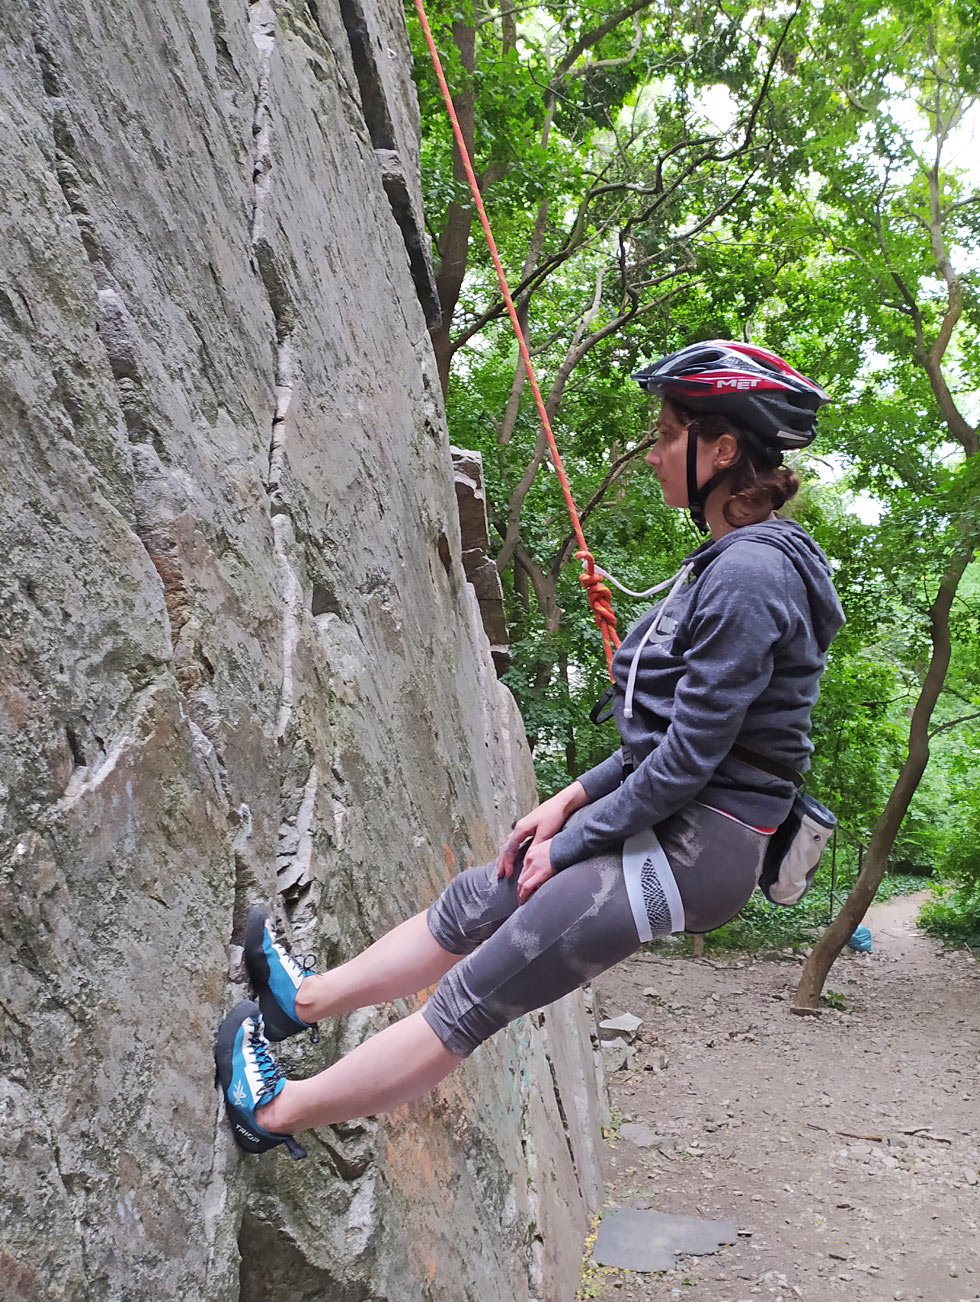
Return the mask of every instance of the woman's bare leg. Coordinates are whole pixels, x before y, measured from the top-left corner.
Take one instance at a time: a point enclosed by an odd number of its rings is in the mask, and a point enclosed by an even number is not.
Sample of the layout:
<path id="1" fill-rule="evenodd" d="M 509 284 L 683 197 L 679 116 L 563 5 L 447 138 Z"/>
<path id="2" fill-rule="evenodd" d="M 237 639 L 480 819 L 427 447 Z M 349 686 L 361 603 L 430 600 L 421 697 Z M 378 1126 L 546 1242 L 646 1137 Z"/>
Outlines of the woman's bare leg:
<path id="1" fill-rule="evenodd" d="M 312 1023 L 324 1018 L 370 1005 L 414 994 L 434 984 L 464 956 L 446 951 L 432 936 L 423 911 L 396 927 L 354 958 L 330 971 L 306 977 L 300 985 L 296 995 L 296 1013 L 303 1021 Z M 354 1115 L 370 1115 L 362 1110 Z"/>
<path id="2" fill-rule="evenodd" d="M 464 1059 L 446 1049 L 419 1011 L 393 1024 L 359 1045 L 343 1058 L 315 1076 L 304 1080 L 288 1080 L 274 1100 L 256 1109 L 256 1119 L 263 1128 L 277 1135 L 367 1116 L 393 1109 L 428 1092 Z"/>

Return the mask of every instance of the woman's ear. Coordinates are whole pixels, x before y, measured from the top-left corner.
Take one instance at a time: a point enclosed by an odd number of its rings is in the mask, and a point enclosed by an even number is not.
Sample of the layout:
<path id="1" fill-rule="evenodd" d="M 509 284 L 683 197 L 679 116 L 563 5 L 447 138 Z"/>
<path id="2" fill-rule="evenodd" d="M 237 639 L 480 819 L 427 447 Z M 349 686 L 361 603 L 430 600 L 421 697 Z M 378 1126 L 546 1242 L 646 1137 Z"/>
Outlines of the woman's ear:
<path id="1" fill-rule="evenodd" d="M 720 435 L 714 445 L 712 462 L 714 469 L 719 470 L 725 469 L 732 465 L 738 457 L 739 449 L 736 437 L 732 434 L 727 432 Z"/>

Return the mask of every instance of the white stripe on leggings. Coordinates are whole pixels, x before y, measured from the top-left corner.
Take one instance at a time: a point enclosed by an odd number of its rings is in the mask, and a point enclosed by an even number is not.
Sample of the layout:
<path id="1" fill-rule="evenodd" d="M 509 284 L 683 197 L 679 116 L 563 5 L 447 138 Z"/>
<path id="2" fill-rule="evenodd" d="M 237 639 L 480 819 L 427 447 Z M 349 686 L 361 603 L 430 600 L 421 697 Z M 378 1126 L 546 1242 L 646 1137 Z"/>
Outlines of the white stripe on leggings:
<path id="1" fill-rule="evenodd" d="M 623 867 L 627 892 L 640 942 L 652 940 L 652 933 L 642 889 L 643 869 L 651 865 L 666 898 L 671 918 L 671 933 L 683 931 L 685 926 L 684 909 L 676 881 L 655 831 L 651 826 L 628 838 L 623 844 Z"/>

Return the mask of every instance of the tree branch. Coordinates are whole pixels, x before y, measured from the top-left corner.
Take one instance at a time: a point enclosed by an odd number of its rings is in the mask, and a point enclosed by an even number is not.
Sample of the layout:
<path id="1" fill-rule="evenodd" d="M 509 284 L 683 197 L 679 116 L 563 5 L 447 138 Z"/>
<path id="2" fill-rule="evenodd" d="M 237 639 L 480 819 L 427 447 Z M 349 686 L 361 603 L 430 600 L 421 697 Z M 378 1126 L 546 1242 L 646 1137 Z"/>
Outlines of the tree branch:
<path id="1" fill-rule="evenodd" d="M 834 246 L 837 251 L 850 255 L 860 262 L 874 279 L 880 284 L 887 278 L 873 268 L 870 262 L 859 250 L 852 246 L 838 243 L 834 240 Z M 913 314 L 916 310 L 914 302 L 910 308 L 908 300 L 900 302 L 889 298 L 882 298 L 883 305 L 907 315 Z M 890 279 L 890 271 L 886 274 Z"/>
<path id="2" fill-rule="evenodd" d="M 747 147 L 755 128 L 755 124 L 763 103 L 768 94 L 773 72 L 783 45 L 788 35 L 790 27 L 800 12 L 802 0 L 797 0 L 796 5 L 786 20 L 771 54 L 759 93 L 752 106 L 746 124 L 742 146 L 728 156 L 721 156 L 721 162 L 740 153 Z"/>
<path id="3" fill-rule="evenodd" d="M 979 193 L 946 206 L 942 211 L 942 217 L 945 218 L 955 211 L 975 204 L 980 203 L 980 193 Z"/>
<path id="4" fill-rule="evenodd" d="M 511 496 L 508 506 L 508 519 L 503 543 L 495 562 L 498 572 L 502 573 L 509 563 L 520 540 L 521 515 L 524 501 L 533 483 L 547 450 L 547 437 L 542 425 L 539 430 L 533 454 L 523 475 Z"/>
<path id="5" fill-rule="evenodd" d="M 971 714 L 964 715 L 939 725 L 930 730 L 928 734 L 928 740 L 947 730 L 951 729 L 971 719 L 980 718 L 980 710 Z"/>
<path id="6" fill-rule="evenodd" d="M 946 243 L 942 224 L 940 167 L 942 143 L 941 139 L 937 144 L 935 163 L 928 174 L 930 216 L 929 229 L 931 247 L 940 273 L 947 286 L 947 306 L 935 338 L 929 347 L 922 347 L 921 363 L 926 371 L 936 400 L 948 429 L 961 445 L 968 456 L 976 454 L 980 448 L 977 430 L 963 416 L 948 386 L 942 367 L 943 359 L 963 310 L 963 290 L 962 283 L 953 266 Z"/>
<path id="7" fill-rule="evenodd" d="M 553 632 L 557 628 L 560 621 L 561 611 L 558 607 L 556 601 L 554 580 L 537 562 L 522 544 L 517 543 L 514 550 L 514 561 L 521 566 L 530 579 L 539 607 L 545 619 L 546 627 Z"/>
<path id="8" fill-rule="evenodd" d="M 556 93 L 561 82 L 580 56 L 599 42 L 623 22 L 646 9 L 651 7 L 653 0 L 631 0 L 631 2 L 611 15 L 602 23 L 586 32 L 571 46 L 557 66 L 551 80 L 549 89 L 553 87 Z"/>
<path id="9" fill-rule="evenodd" d="M 620 57 L 601 60 L 591 60 L 587 58 L 583 66 L 578 69 L 571 69 L 566 75 L 572 78 L 582 76 L 597 68 L 607 68 L 621 66 L 631 63 L 638 52 L 643 37 L 643 29 L 638 17 L 635 12 L 632 16 L 634 28 L 634 40 L 631 48 L 627 55 Z"/>
<path id="10" fill-rule="evenodd" d="M 657 435 L 652 433 L 615 460 L 601 482 L 579 514 L 583 526 L 591 514 L 601 503 L 607 491 L 630 462 L 651 447 Z M 577 540 L 573 532 L 569 532 L 561 543 L 551 568 L 552 574 L 556 574 L 568 559 Z"/>

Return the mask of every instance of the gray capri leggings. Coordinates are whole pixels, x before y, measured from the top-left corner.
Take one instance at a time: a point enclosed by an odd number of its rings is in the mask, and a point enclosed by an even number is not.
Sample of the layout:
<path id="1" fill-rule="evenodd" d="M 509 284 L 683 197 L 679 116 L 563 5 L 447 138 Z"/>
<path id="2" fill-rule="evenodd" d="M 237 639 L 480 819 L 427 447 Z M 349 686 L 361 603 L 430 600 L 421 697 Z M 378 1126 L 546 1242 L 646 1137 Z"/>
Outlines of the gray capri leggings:
<path id="1" fill-rule="evenodd" d="M 423 1017 L 449 1051 L 464 1057 L 506 1024 L 569 993 L 632 953 L 644 939 L 683 929 L 702 933 L 720 926 L 740 912 L 757 882 L 768 837 L 717 810 L 693 802 L 649 832 L 605 853 L 573 865 L 546 881 L 522 906 L 517 901 L 520 855 L 511 878 L 497 879 L 496 862 L 460 872 L 427 913 L 431 935 L 446 951 L 466 956 L 444 975 L 423 1010 Z"/>

